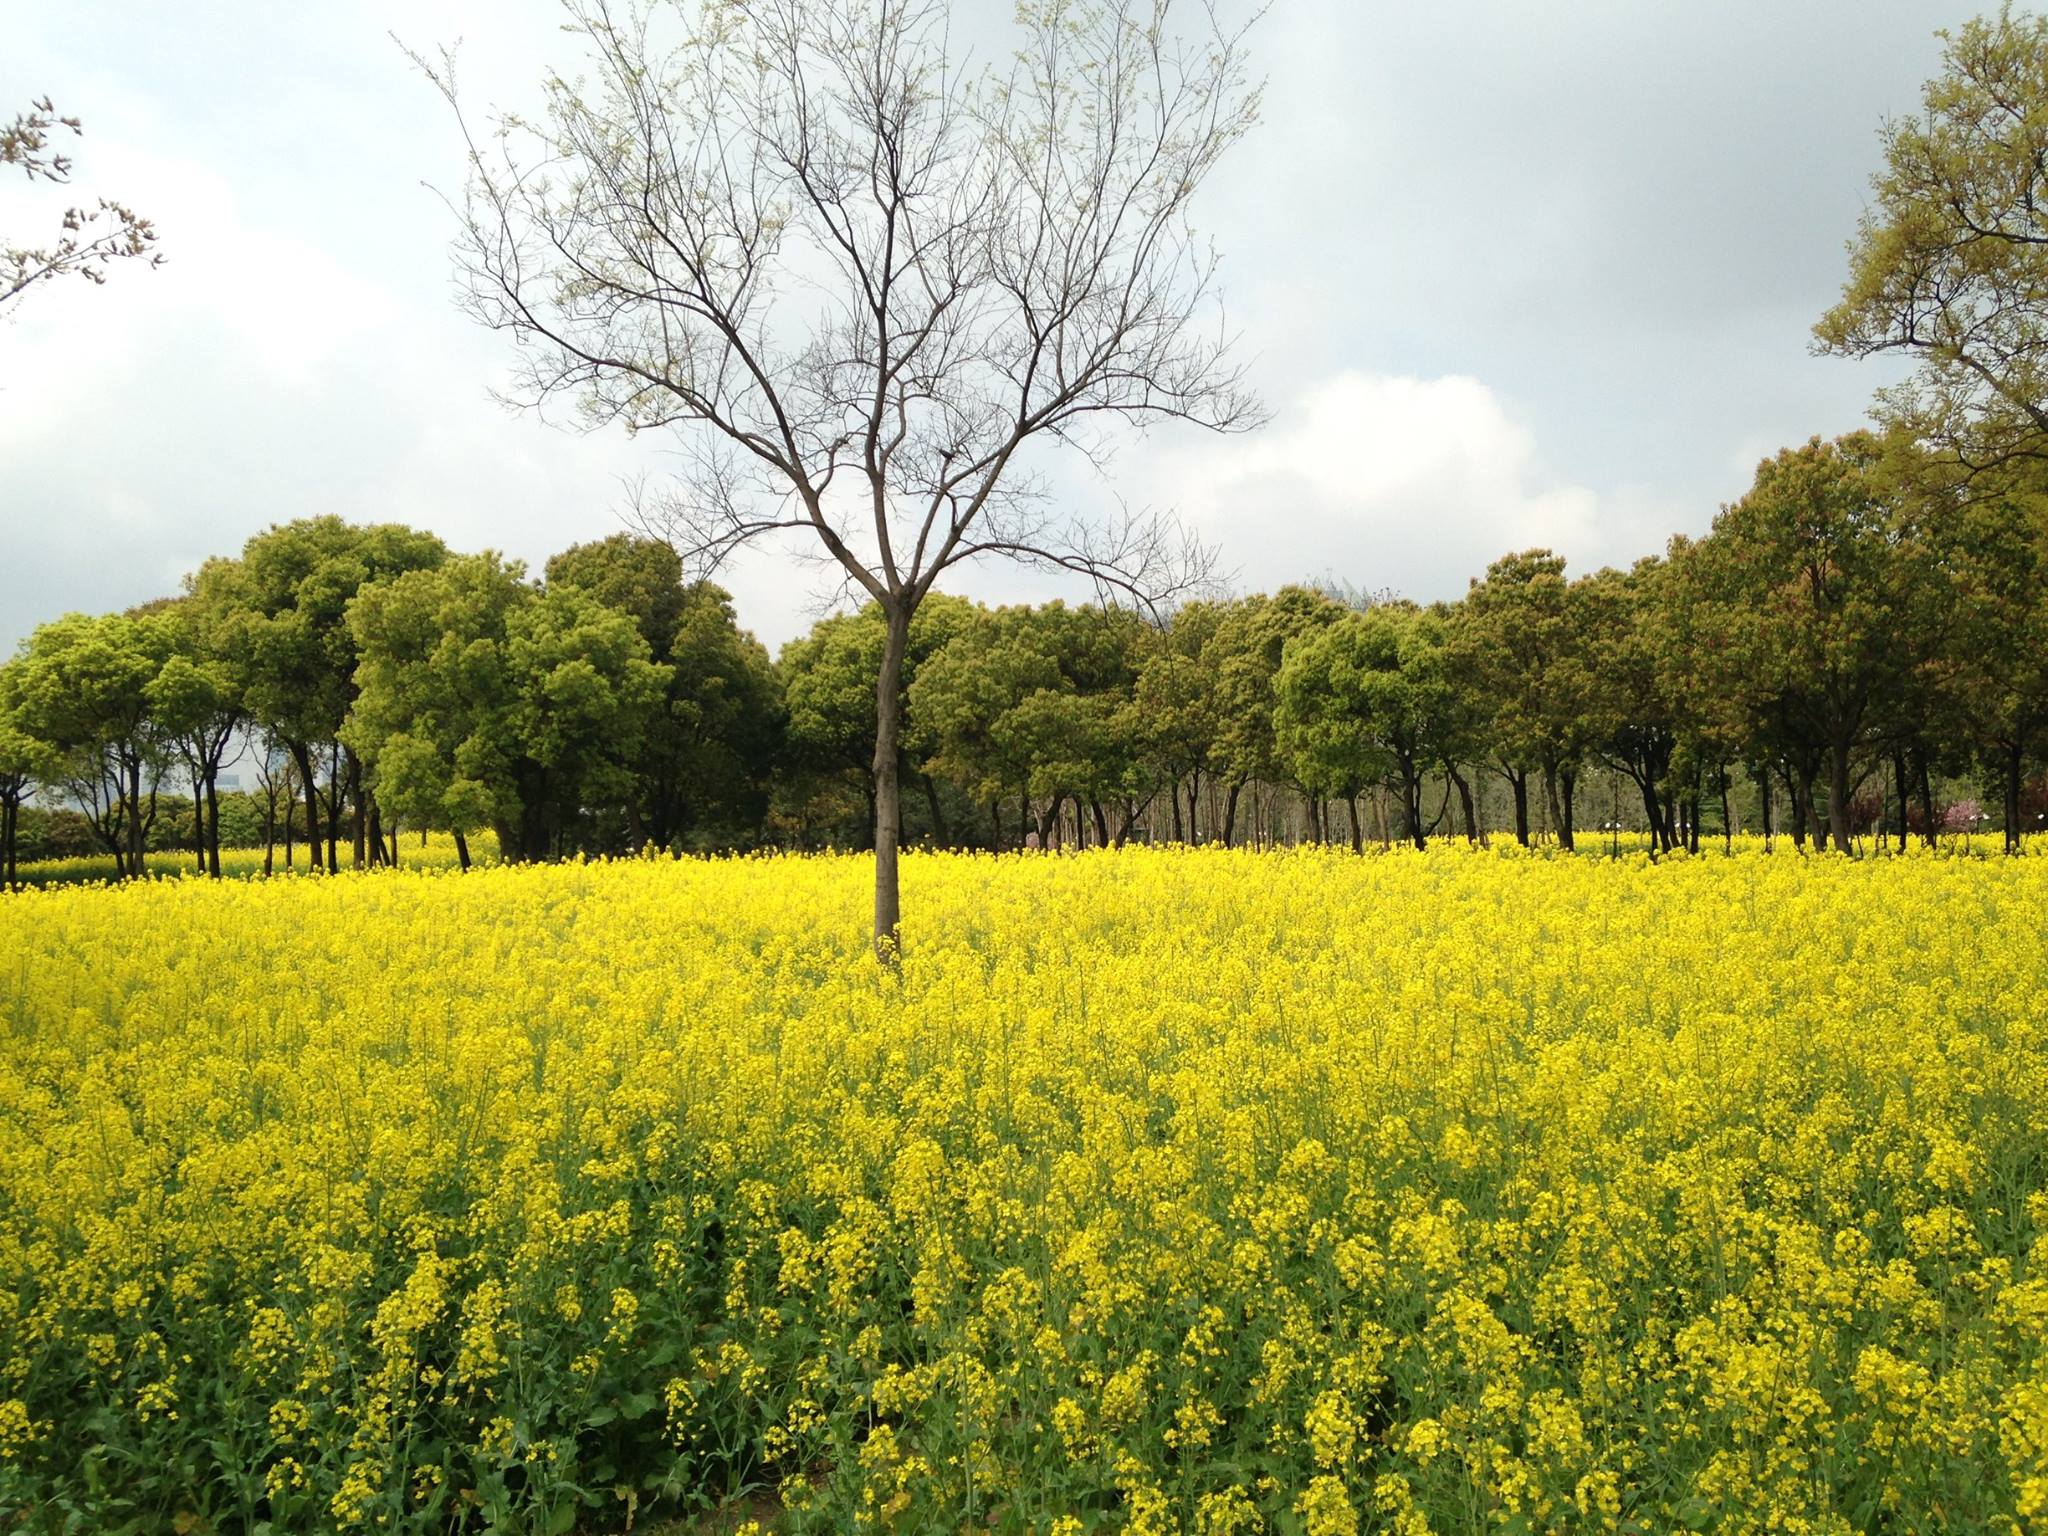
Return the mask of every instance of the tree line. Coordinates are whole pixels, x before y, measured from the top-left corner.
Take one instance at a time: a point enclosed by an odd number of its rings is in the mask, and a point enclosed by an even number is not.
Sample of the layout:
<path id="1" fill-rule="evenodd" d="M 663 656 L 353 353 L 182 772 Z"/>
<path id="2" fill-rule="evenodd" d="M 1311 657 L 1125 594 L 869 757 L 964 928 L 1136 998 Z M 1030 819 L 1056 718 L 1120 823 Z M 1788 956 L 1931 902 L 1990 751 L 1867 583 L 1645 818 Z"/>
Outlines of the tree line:
<path id="1" fill-rule="evenodd" d="M 1939 835 L 1938 784 L 1962 776 L 1989 791 L 2010 850 L 2036 818 L 2029 787 L 2048 760 L 2048 499 L 2032 469 L 1964 475 L 1905 440 L 1860 432 L 1779 452 L 1701 538 L 1674 537 L 1663 555 L 1578 576 L 1545 549 L 1499 558 L 1456 601 L 1425 604 L 1304 584 L 1269 594 L 1191 599 L 1162 614 L 1108 602 L 991 608 L 941 593 L 922 603 L 904 641 L 897 836 L 949 847 L 1119 845 L 1135 837 L 1224 843 L 1426 841 L 1430 833 L 1578 843 L 1588 772 L 1620 774 L 1657 851 L 1743 826 L 1848 851 L 1876 796 L 1892 836 Z M 37 795 L 74 807 L 123 875 L 135 875 L 166 805 L 188 799 L 194 857 L 218 875 L 222 771 L 249 764 L 268 848 L 296 827 L 326 871 L 398 861 L 400 827 L 467 837 L 487 827 L 508 861 L 633 851 L 875 844 L 875 675 L 889 625 L 874 603 L 821 620 L 774 657 L 740 625 L 730 598 L 659 540 L 624 533 L 556 554 L 537 579 L 494 553 L 456 554 L 429 532 L 322 517 L 276 526 L 195 572 L 180 595 L 116 614 L 69 615 L 38 628 L 0 670 L 0 835 L 13 880 L 21 809 Z"/>

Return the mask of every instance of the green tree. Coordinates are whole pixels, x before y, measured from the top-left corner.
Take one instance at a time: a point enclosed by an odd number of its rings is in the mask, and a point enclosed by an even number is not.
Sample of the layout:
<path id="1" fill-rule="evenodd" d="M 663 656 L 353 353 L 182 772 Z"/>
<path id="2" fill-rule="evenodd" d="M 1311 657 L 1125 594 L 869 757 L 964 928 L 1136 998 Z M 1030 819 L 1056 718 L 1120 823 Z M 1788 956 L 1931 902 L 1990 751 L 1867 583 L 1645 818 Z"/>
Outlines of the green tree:
<path id="1" fill-rule="evenodd" d="M 17 883 L 21 809 L 39 782 L 52 775 L 54 768 L 48 749 L 30 734 L 21 716 L 18 694 L 23 674 L 20 662 L 0 663 L 0 883 L 10 888 Z"/>
<path id="2" fill-rule="evenodd" d="M 631 844 L 676 847 L 687 835 L 712 831 L 758 833 L 765 815 L 768 780 L 781 745 L 784 721 L 779 679 L 765 648 L 739 626 L 729 593 L 709 581 L 687 582 L 680 557 L 662 541 L 623 534 L 566 549 L 549 560 L 545 574 L 549 587 L 575 586 L 633 617 L 654 661 L 671 669 L 664 708 L 650 725 L 633 766 L 635 784 L 623 803 Z"/>
<path id="3" fill-rule="evenodd" d="M 1701 644 L 1689 648 L 1719 676 L 1719 691 L 1746 702 L 1765 735 L 1776 735 L 1788 750 L 1801 741 L 1817 745 L 1828 786 L 1828 830 L 1836 849 L 1850 851 L 1849 811 L 1856 757 L 1870 742 L 1891 694 L 1915 665 L 1912 588 L 1942 577 L 1911 560 L 1900 505 L 1880 474 L 1879 444 L 1868 433 L 1854 433 L 1830 443 L 1816 438 L 1760 464 L 1752 491 L 1717 515 L 1710 535 L 1689 553 L 1687 561 L 1710 596 Z"/>
<path id="4" fill-rule="evenodd" d="M 1874 196 L 1850 247 L 1850 273 L 1841 299 L 1814 327 L 1821 351 L 1858 357 L 1897 352 L 1917 362 L 1913 375 L 1877 396 L 1880 418 L 1971 468 L 2048 455 L 2048 202 L 2041 197 L 2044 164 L 2048 164 L 2048 20 L 2004 8 L 1994 17 L 1974 20 L 1944 38 L 1943 71 L 1924 87 L 1921 114 L 1889 121 L 1881 132 L 1885 166 L 1873 179 Z"/>
<path id="5" fill-rule="evenodd" d="M 54 769 L 53 778 L 85 807 L 97 837 L 115 858 L 120 875 L 134 879 L 145 871 L 144 854 L 167 758 L 167 746 L 154 712 L 153 688 L 173 651 L 169 623 L 159 614 L 71 615 L 34 630 L 13 666 L 11 686 L 13 728 L 29 739 Z"/>
<path id="6" fill-rule="evenodd" d="M 1404 835 L 1420 850 L 1427 840 L 1421 794 L 1424 773 L 1455 751 L 1463 728 L 1460 702 L 1448 670 L 1443 617 L 1401 601 L 1352 612 L 1289 643 L 1278 679 L 1277 733 L 1281 748 L 1295 761 L 1297 777 L 1314 792 L 1341 795 L 1351 804 L 1352 844 L 1362 842 L 1354 796 L 1377 777 L 1389 777 L 1400 796 Z"/>
<path id="7" fill-rule="evenodd" d="M 340 738 L 355 698 L 358 648 L 347 618 L 348 605 L 365 586 L 414 570 L 436 568 L 448 555 L 436 536 L 395 524 L 351 525 L 331 515 L 271 527 L 247 541 L 239 559 L 207 561 L 191 581 L 192 594 L 213 616 L 221 654 L 233 657 L 241 696 L 252 720 L 272 734 L 292 757 L 305 798 L 309 838 L 317 839 L 322 822 L 318 759 L 328 762 L 325 823 L 326 869 L 338 869 L 337 850 L 344 800 L 354 800 L 354 861 L 363 864 L 375 816 L 366 816 L 359 760 Z"/>
<path id="8" fill-rule="evenodd" d="M 1937 690 L 1951 700 L 1978 765 L 2000 794 L 2006 850 L 2021 852 L 2023 789 L 2028 776 L 2048 754 L 2048 503 L 2040 471 L 2029 466 L 2023 471 L 1981 477 L 1945 496 L 1939 515 L 1929 519 L 1924 545 L 1929 569 L 1944 572 L 1953 592 L 1942 642 L 1925 665 Z"/>
<path id="9" fill-rule="evenodd" d="M 1287 643 L 1339 619 L 1345 609 L 1322 593 L 1303 585 L 1288 585 L 1272 595 L 1256 594 L 1228 603 L 1202 650 L 1201 661 L 1213 682 L 1216 738 L 1214 756 L 1231 789 L 1223 832 L 1225 842 L 1232 840 L 1237 791 L 1247 784 L 1280 785 L 1307 793 L 1295 776 L 1293 760 L 1281 750 L 1276 733 L 1277 682 Z"/>
<path id="10" fill-rule="evenodd" d="M 220 878 L 220 817 L 218 779 L 246 719 L 239 678 L 223 631 L 232 629 L 232 618 L 189 596 L 160 606 L 171 648 L 162 670 L 150 685 L 150 703 L 158 729 L 183 765 L 194 802 L 194 841 L 202 872 Z"/>
<path id="11" fill-rule="evenodd" d="M 1459 675 L 1471 678 L 1490 708 L 1489 740 L 1500 773 L 1511 789 L 1516 837 L 1525 846 L 1530 840 L 1529 786 L 1531 773 L 1539 776 L 1551 806 L 1551 822 L 1564 849 L 1575 845 L 1575 788 L 1583 760 L 1591 748 L 1597 678 L 1590 662 L 1584 596 L 1567 580 L 1564 559 L 1547 550 L 1535 549 L 1502 557 L 1471 585 L 1454 618 L 1448 638 Z"/>
<path id="12" fill-rule="evenodd" d="M 1679 736 L 1677 716 L 1666 683 L 1666 657 L 1670 649 L 1665 598 L 1670 569 L 1663 559 L 1647 556 L 1625 572 L 1609 568 L 1579 579 L 1573 586 L 1584 613 L 1585 663 L 1594 678 L 1588 719 L 1596 752 L 1613 771 L 1626 775 L 1637 787 L 1654 849 L 1669 850 L 1677 839 L 1677 819 L 1667 791 Z"/>
<path id="13" fill-rule="evenodd" d="M 363 761 L 380 798 L 418 826 L 447 828 L 462 836 L 486 823 L 496 828 L 501 856 L 512 861 L 553 857 L 581 806 L 628 791 L 634 755 L 662 703 L 669 670 L 654 663 L 631 617 L 571 585 L 541 592 L 525 581 L 523 567 L 485 552 L 362 587 L 349 606 L 348 621 L 361 656 L 356 678 L 357 698 L 342 736 Z"/>

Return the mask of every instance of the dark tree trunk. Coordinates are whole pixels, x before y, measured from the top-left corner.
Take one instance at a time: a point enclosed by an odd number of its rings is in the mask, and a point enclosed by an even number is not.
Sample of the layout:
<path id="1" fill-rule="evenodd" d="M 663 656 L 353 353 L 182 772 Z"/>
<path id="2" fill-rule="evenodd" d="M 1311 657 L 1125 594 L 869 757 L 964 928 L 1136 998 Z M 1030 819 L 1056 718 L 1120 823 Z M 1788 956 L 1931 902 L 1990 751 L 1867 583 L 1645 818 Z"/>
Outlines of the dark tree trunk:
<path id="1" fill-rule="evenodd" d="M 370 867 L 376 867 L 384 862 L 385 850 L 381 811 L 373 795 L 366 796 L 359 793 L 359 824 L 358 841 L 366 848 Z M 367 831 L 361 829 L 362 809 L 366 804 L 367 812 Z"/>
<path id="2" fill-rule="evenodd" d="M 1475 803 L 1470 783 L 1454 764 L 1445 761 L 1445 770 L 1457 792 L 1468 843 L 1476 846 L 1480 839 Z"/>
<path id="3" fill-rule="evenodd" d="M 1345 796 L 1349 817 L 1351 848 L 1354 854 L 1362 853 L 1363 845 L 1362 831 L 1357 798 L 1354 792 Z"/>
<path id="4" fill-rule="evenodd" d="M 1243 786 L 1241 781 L 1231 783 L 1227 792 L 1221 838 L 1225 847 L 1233 846 L 1239 798 Z"/>
<path id="5" fill-rule="evenodd" d="M 1575 794 L 1577 778 L 1577 768 L 1567 766 L 1561 769 L 1559 776 L 1559 787 L 1561 795 L 1561 819 L 1559 823 L 1560 846 L 1567 851 L 1575 851 Z"/>
<path id="6" fill-rule="evenodd" d="M 933 841 L 940 846 L 950 846 L 951 841 L 934 778 L 929 774 L 921 774 L 921 778 L 932 825 Z"/>
<path id="7" fill-rule="evenodd" d="M 900 865 L 899 854 L 901 822 L 899 772 L 902 675 L 910 613 L 900 600 L 887 605 L 884 648 L 876 682 L 877 732 L 873 759 L 875 879 L 872 940 L 877 955 L 884 965 L 895 966 L 900 955 L 901 933 Z"/>
<path id="8" fill-rule="evenodd" d="M 1110 846 L 1111 838 L 1106 816 L 1099 799 L 1091 794 L 1088 801 L 1088 805 L 1095 827 L 1099 845 L 1106 848 Z"/>
<path id="9" fill-rule="evenodd" d="M 1924 749 L 1916 749 L 1913 754 L 1913 767 L 1917 782 L 1923 817 L 1923 839 L 1926 846 L 1932 848 L 1938 846 L 1938 829 L 1928 756 Z"/>
<path id="10" fill-rule="evenodd" d="M 1727 764 L 1724 760 L 1718 770 L 1718 785 L 1720 809 L 1724 827 L 1724 849 L 1732 854 L 1732 839 L 1733 833 L 1730 797 L 1730 777 Z"/>
<path id="11" fill-rule="evenodd" d="M 1909 824 L 1910 783 L 1904 753 L 1893 751 L 1892 758 L 1896 812 L 1898 817 L 1897 838 L 1898 851 L 1903 854 L 1908 850 Z"/>
<path id="12" fill-rule="evenodd" d="M 210 878 L 221 879 L 219 819 L 219 800 L 216 768 L 208 772 L 206 786 L 207 816 L 206 839 L 208 870 Z"/>
<path id="13" fill-rule="evenodd" d="M 18 873 L 17 851 L 18 847 L 18 814 L 21 795 L 18 788 L 10 788 L 8 792 L 0 796 L 0 873 L 4 873 L 5 887 L 11 889 L 16 885 Z"/>
<path id="14" fill-rule="evenodd" d="M 140 878 L 146 870 L 146 828 L 141 812 L 141 759 L 139 753 L 130 756 L 126 765 L 125 794 L 128 817 L 129 878 Z"/>
<path id="15" fill-rule="evenodd" d="M 1002 828 L 999 800 L 991 800 L 988 807 L 990 816 L 993 851 L 1000 853 L 1003 847 Z"/>
<path id="16" fill-rule="evenodd" d="M 1408 838 L 1419 852 L 1427 849 L 1427 833 L 1421 813 L 1421 776 L 1412 758 L 1403 752 L 1397 759 L 1402 780 L 1404 814 Z"/>
<path id="17" fill-rule="evenodd" d="M 1647 772 L 1632 772 L 1631 776 L 1637 782 L 1644 807 L 1653 850 L 1669 846 L 1663 809 L 1656 791 L 1654 778 Z"/>
<path id="18" fill-rule="evenodd" d="M 460 871 L 467 872 L 471 867 L 471 857 L 465 834 L 459 830 L 453 834 L 458 857 Z"/>
<path id="19" fill-rule="evenodd" d="M 2010 855 L 2021 853 L 2021 794 L 2024 776 L 2022 745 L 2016 740 L 2006 746 L 2003 805 L 2004 829 L 2004 851 Z"/>
<path id="20" fill-rule="evenodd" d="M 1512 789 L 1515 836 L 1519 845 L 1526 848 L 1530 845 L 1529 807 L 1528 800 L 1528 774 L 1526 770 L 1506 769 L 1504 774 Z"/>
<path id="21" fill-rule="evenodd" d="M 196 872 L 203 877 L 207 873 L 204 775 L 194 770 L 191 786 L 194 814 L 194 845 Z"/>
<path id="22" fill-rule="evenodd" d="M 1172 809 L 1172 838 L 1175 843 L 1181 843 L 1186 841 L 1183 830 L 1178 782 L 1168 786 L 1169 798 Z"/>
<path id="23" fill-rule="evenodd" d="M 1828 817 L 1829 832 L 1835 851 L 1847 854 L 1851 851 L 1849 824 L 1850 770 L 1850 741 L 1838 739 L 1831 743 L 1829 770 L 1829 791 L 1830 801 Z"/>
<path id="24" fill-rule="evenodd" d="M 353 868 L 359 870 L 365 867 L 367 860 L 365 798 L 361 775 L 361 764 L 352 749 L 344 748 L 342 756 L 343 774 L 349 810 L 350 840 Z"/>

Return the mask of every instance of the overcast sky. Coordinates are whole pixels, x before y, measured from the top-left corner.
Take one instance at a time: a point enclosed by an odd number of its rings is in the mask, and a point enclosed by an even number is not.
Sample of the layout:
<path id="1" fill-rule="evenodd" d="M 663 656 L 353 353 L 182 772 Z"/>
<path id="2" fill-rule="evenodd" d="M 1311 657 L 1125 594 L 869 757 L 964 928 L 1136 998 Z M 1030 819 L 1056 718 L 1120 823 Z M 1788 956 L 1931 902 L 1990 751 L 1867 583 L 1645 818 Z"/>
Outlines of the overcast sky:
<path id="1" fill-rule="evenodd" d="M 1629 560 L 1706 523 L 1777 446 L 1860 424 L 1879 366 L 1810 357 L 1808 328 L 1837 293 L 1886 115 L 1910 111 L 1939 57 L 1934 31 L 1971 13 L 1927 3 L 1438 3 L 1276 0 L 1253 45 L 1269 86 L 1264 120 L 1213 181 L 1200 220 L 1224 252 L 1226 301 L 1273 419 L 1258 435 L 1220 440 L 1181 430 L 1131 444 L 1093 493 L 1179 509 L 1206 533 L 1246 589 L 1324 574 L 1425 599 L 1454 595 L 1498 553 L 1547 543 L 1584 568 Z M 0 320 L 0 653 L 64 610 L 115 608 L 174 590 L 182 574 L 272 522 L 324 512 L 431 527 L 458 548 L 496 547 L 537 567 L 553 549 L 618 529 L 622 478 L 663 468 L 654 442 L 581 436 L 491 401 L 507 346 L 451 306 L 447 211 L 425 185 L 460 182 L 460 146 L 448 113 L 388 35 L 422 46 L 460 40 L 468 91 L 501 107 L 531 104 L 544 61 L 570 58 L 546 0 L 332 0 L 320 5 L 69 0 L 12 9 L 0 58 L 0 116 L 45 93 L 84 120 L 74 187 L 130 202 L 157 220 L 167 266 L 35 291 Z M 774 646 L 815 616 L 819 581 L 758 556 L 726 574 L 747 624 Z M 0 241 L 41 244 L 54 211 L 15 181 L 0 183 Z M 989 570 L 952 584 L 984 598 L 1037 594 L 1032 582 Z M 974 31 L 1001 23 L 1011 0 L 958 0 Z"/>

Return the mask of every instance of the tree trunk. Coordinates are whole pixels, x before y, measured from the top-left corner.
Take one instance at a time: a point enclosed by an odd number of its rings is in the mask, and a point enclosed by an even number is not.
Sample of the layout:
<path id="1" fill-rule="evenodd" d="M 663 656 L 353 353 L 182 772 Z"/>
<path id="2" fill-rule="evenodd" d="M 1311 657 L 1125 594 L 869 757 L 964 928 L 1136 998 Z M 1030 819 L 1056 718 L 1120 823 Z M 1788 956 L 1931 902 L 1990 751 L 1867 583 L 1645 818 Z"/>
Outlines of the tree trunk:
<path id="1" fill-rule="evenodd" d="M 1838 738 L 1831 743 L 1829 787 L 1830 801 L 1828 821 L 1830 834 L 1835 850 L 1844 854 L 1851 852 L 1849 826 L 1849 798 L 1850 742 Z"/>
<path id="2" fill-rule="evenodd" d="M 1356 793 L 1345 795 L 1346 804 L 1348 808 L 1351 843 L 1351 848 L 1354 854 L 1362 853 L 1363 841 L 1361 824 Z"/>
<path id="3" fill-rule="evenodd" d="M 1926 751 L 1920 748 L 1913 753 L 1913 765 L 1917 779 L 1923 817 L 1923 840 L 1930 849 L 1938 846 L 1938 827 L 1931 781 L 1931 774 Z"/>
<path id="4" fill-rule="evenodd" d="M 920 775 L 932 824 L 932 834 L 934 842 L 941 847 L 950 846 L 950 838 L 934 778 L 929 773 Z"/>
<path id="5" fill-rule="evenodd" d="M 1730 776 L 1725 758 L 1719 767 L 1718 782 L 1720 809 L 1724 825 L 1724 850 L 1732 854 L 1733 829 L 1730 798 Z"/>
<path id="6" fill-rule="evenodd" d="M 899 842 L 901 828 L 899 770 L 902 674 L 911 611 L 898 600 L 885 605 L 886 634 L 876 685 L 877 732 L 872 766 L 875 810 L 874 840 L 875 862 L 874 910 L 872 939 L 876 955 L 885 966 L 897 965 L 901 947 Z"/>
<path id="7" fill-rule="evenodd" d="M 192 775 L 191 788 L 194 811 L 194 848 L 197 873 L 202 876 L 207 874 L 205 804 L 203 777 L 196 769 Z"/>
<path id="8" fill-rule="evenodd" d="M 1095 827 L 1099 845 L 1105 849 L 1111 845 L 1111 839 L 1107 818 L 1098 797 L 1090 795 L 1088 805 Z"/>
<path id="9" fill-rule="evenodd" d="M 344 803 L 345 788 L 341 768 L 339 744 L 330 749 L 329 779 L 326 797 L 326 819 L 325 840 L 327 873 L 338 873 L 338 841 Z"/>
<path id="10" fill-rule="evenodd" d="M 315 774 L 311 765 L 311 749 L 309 745 L 301 750 L 301 773 L 304 787 L 306 816 L 305 838 L 310 872 L 321 872 L 324 868 L 320 849 L 321 835 L 320 798 Z"/>
<path id="11" fill-rule="evenodd" d="M 125 796 L 129 820 L 127 831 L 129 854 L 128 878 L 141 878 L 146 869 L 146 831 L 141 813 L 141 759 L 139 753 L 130 757 L 126 765 Z"/>
<path id="12" fill-rule="evenodd" d="M 206 784 L 207 818 L 206 840 L 209 876 L 217 880 L 221 878 L 219 831 L 219 801 L 216 769 L 208 771 Z"/>
<path id="13" fill-rule="evenodd" d="M 1233 842 L 1239 799 L 1242 788 L 1242 781 L 1232 782 L 1227 792 L 1221 838 L 1225 848 L 1233 846 Z"/>
<path id="14" fill-rule="evenodd" d="M 1566 851 L 1575 851 L 1575 797 L 1577 770 L 1574 766 L 1560 769 L 1559 786 L 1561 794 L 1561 818 L 1558 823 L 1560 847 Z"/>
<path id="15" fill-rule="evenodd" d="M 1178 782 L 1168 785 L 1169 799 L 1172 809 L 1172 838 L 1175 843 L 1183 843 L 1185 839 L 1182 822 Z"/>
<path id="16" fill-rule="evenodd" d="M 1503 773 L 1510 784 L 1513 798 L 1514 829 L 1518 844 L 1526 849 L 1530 844 L 1530 836 L 1527 771 L 1509 769 Z"/>
<path id="17" fill-rule="evenodd" d="M 1898 820 L 1897 839 L 1898 850 L 1902 855 L 1908 849 L 1909 827 L 1910 782 L 1904 754 L 1895 750 L 1892 754 L 1894 786 Z"/>
<path id="18" fill-rule="evenodd" d="M 1421 814 L 1421 798 L 1422 790 L 1420 773 L 1410 758 L 1403 754 L 1398 760 L 1403 786 L 1404 810 L 1409 840 L 1419 852 L 1427 849 L 1427 834 Z"/>
<path id="19" fill-rule="evenodd" d="M 2009 856 L 2021 853 L 2021 794 L 2023 779 L 2023 756 L 2020 742 L 2016 740 L 2007 745 L 2004 781 L 2004 850 Z"/>
<path id="20" fill-rule="evenodd" d="M 1479 842 L 1478 820 L 1471 785 L 1464 775 L 1452 764 L 1446 760 L 1444 767 L 1447 775 L 1455 787 L 1458 795 L 1468 844 L 1476 846 Z"/>
<path id="21" fill-rule="evenodd" d="M 458 829 L 453 835 L 458 857 L 460 870 L 466 872 L 471 868 L 471 858 L 465 834 Z"/>
<path id="22" fill-rule="evenodd" d="M 358 842 L 366 849 L 369 865 L 374 868 L 384 862 L 385 848 L 381 812 L 374 795 L 358 794 Z M 367 809 L 367 818 L 362 814 Z M 366 829 L 362 824 L 366 818 Z"/>

